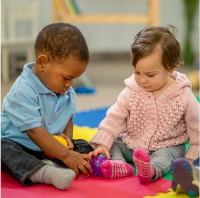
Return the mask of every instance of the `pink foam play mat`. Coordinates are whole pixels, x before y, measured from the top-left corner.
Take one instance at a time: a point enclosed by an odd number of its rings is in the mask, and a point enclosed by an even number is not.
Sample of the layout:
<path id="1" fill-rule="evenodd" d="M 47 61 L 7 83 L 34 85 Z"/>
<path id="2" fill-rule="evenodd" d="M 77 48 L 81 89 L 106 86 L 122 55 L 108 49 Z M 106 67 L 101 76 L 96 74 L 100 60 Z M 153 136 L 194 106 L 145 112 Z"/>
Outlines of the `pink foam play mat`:
<path id="1" fill-rule="evenodd" d="M 1 197 L 4 198 L 143 198 L 141 197 L 148 198 L 152 197 L 161 198 L 174 198 L 176 197 L 187 198 L 188 196 L 181 194 L 178 195 L 171 190 L 171 178 L 170 174 L 164 178 L 159 179 L 155 182 L 145 185 L 140 184 L 138 180 L 137 176 L 133 176 L 119 179 L 107 179 L 100 177 L 86 177 L 88 178 L 81 177 L 76 179 L 72 184 L 68 190 L 61 191 L 57 189 L 50 185 L 41 184 L 37 184 L 29 186 L 23 186 L 16 180 L 5 172 L 1 172 Z M 98 109 L 84 112 L 77 113 L 74 120 L 75 124 L 74 131 L 74 139 L 82 138 L 88 140 L 96 133 L 96 129 L 99 123 L 105 115 L 107 108 Z"/>

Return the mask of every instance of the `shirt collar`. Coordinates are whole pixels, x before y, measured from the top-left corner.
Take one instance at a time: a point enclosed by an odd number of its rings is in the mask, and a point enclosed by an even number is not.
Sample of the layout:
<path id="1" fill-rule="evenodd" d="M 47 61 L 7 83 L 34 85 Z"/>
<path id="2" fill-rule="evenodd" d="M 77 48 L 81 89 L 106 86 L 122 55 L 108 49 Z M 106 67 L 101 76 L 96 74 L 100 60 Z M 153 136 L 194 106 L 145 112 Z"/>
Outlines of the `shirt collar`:
<path id="1" fill-rule="evenodd" d="M 36 89 L 38 93 L 49 94 L 47 93 L 54 95 L 56 95 L 53 91 L 49 90 L 38 78 L 33 72 L 32 69 L 35 63 L 36 62 L 32 62 L 32 63 L 25 64 L 24 67 L 23 71 L 21 75 L 23 77 L 27 79 L 31 86 L 35 85 L 34 86 L 34 89 Z"/>

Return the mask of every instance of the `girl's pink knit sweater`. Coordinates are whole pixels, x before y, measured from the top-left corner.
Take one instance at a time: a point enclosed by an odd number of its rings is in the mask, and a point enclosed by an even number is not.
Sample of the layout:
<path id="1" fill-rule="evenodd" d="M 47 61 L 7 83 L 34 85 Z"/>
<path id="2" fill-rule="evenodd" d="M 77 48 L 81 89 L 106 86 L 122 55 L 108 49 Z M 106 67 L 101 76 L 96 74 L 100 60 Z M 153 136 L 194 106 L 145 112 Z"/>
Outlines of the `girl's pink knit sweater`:
<path id="1" fill-rule="evenodd" d="M 99 144 L 107 146 L 110 150 L 114 140 L 119 136 L 121 136 L 124 143 L 131 149 L 139 148 L 143 148 L 149 151 L 153 151 L 158 149 L 180 144 L 185 143 L 188 139 L 191 146 L 186 155 L 187 158 L 193 160 L 199 156 L 199 105 L 194 96 L 191 89 L 191 84 L 185 75 L 175 71 L 172 76 L 177 82 L 169 87 L 159 95 L 156 99 L 151 92 L 147 92 L 135 83 L 134 76 L 132 76 L 124 81 L 126 86 L 119 95 L 115 104 L 107 111 L 105 119 L 101 122 L 97 133 L 90 142 L 93 145 Z"/>

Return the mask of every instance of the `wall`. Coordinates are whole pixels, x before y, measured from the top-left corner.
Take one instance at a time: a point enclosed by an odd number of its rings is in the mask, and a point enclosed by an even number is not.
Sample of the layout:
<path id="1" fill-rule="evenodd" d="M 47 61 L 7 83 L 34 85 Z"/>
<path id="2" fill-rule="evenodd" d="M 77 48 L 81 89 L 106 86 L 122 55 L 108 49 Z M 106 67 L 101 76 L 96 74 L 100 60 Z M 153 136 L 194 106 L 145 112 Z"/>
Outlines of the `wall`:
<path id="1" fill-rule="evenodd" d="M 85 36 L 89 47 L 90 51 L 94 53 L 99 52 L 125 52 L 129 51 L 130 45 L 135 35 L 143 26 L 141 25 L 117 25 L 115 24 L 111 25 L 99 24 L 101 25 L 90 24 L 86 24 L 82 25 L 78 24 L 74 24 L 79 27 Z M 83 12 L 101 12 L 102 10 L 105 12 L 118 12 L 122 9 L 124 12 L 128 12 L 142 10 L 146 8 L 142 0 L 139 5 L 137 0 L 103 0 L 99 1 L 91 0 L 77 0 L 77 2 L 80 6 Z M 160 24 L 163 25 L 172 24 L 178 28 L 178 32 L 177 37 L 179 41 L 183 44 L 184 30 L 185 32 L 184 21 L 184 15 L 183 11 L 182 0 L 160 0 Z M 51 22 L 51 0 L 43 0 L 39 1 L 40 7 L 39 5 L 38 16 L 39 19 L 38 24 L 38 31 L 44 26 Z M 5 4 L 9 4 L 10 1 L 13 4 L 17 4 L 23 0 L 12 1 L 14 0 L 2 0 L 2 39 L 8 34 L 8 30 L 5 24 L 10 22 L 6 17 Z M 193 36 L 194 48 L 197 53 L 199 52 L 198 46 L 199 40 L 199 16 L 197 13 L 195 22 L 196 26 Z M 35 0 L 25 0 L 28 1 L 37 1 Z M 131 2 L 136 2 L 134 4 Z"/>
<path id="2" fill-rule="evenodd" d="M 103 25 L 83 24 L 85 25 L 76 24 L 81 30 L 85 36 L 89 46 L 91 52 L 114 52 L 129 51 L 130 45 L 135 35 L 144 25 L 109 25 L 101 24 Z M 164 26 L 170 24 L 176 26 L 178 30 L 177 34 L 177 38 L 180 42 L 182 46 L 183 44 L 184 34 L 185 30 L 184 19 L 184 12 L 182 2 L 182 0 L 160 0 L 160 24 Z M 101 5 L 107 5 L 109 1 L 109 4 L 114 3 L 112 12 L 117 12 L 121 9 L 130 13 L 131 11 L 138 12 L 138 10 L 144 10 L 145 6 L 142 0 L 139 4 L 137 0 L 101 0 Z M 100 12 L 102 11 L 107 12 L 111 11 L 110 6 L 104 8 L 94 5 L 98 1 L 90 0 L 85 1 L 83 0 L 77 0 L 80 6 L 83 10 L 83 12 Z M 198 47 L 199 39 L 199 14 L 197 12 L 195 22 L 195 29 L 193 35 L 193 46 L 197 54 L 199 51 L 199 45 Z M 50 14 L 50 9 L 47 9 L 48 13 L 40 17 L 43 19 L 41 25 L 45 25 L 46 21 L 50 22 L 49 21 L 50 16 L 47 15 Z M 43 0 L 43 6 L 48 5 L 49 0 Z M 130 3 L 134 2 L 135 4 Z"/>

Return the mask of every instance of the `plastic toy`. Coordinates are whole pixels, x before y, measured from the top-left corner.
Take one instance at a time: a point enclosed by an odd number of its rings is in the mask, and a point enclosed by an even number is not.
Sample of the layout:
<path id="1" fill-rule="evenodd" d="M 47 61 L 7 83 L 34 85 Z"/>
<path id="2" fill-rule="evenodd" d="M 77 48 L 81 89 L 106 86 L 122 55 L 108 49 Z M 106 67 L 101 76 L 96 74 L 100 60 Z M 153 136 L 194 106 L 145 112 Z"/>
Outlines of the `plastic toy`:
<path id="1" fill-rule="evenodd" d="M 80 87 L 75 87 L 74 89 L 77 94 L 92 94 L 96 93 L 96 89 L 92 87 L 78 86 Z"/>
<path id="2" fill-rule="evenodd" d="M 107 160 L 106 156 L 102 154 L 101 154 L 97 156 L 92 159 L 90 163 L 91 166 L 93 171 L 92 170 L 92 175 L 95 176 L 102 176 L 101 165 L 105 160 Z"/>
<path id="3" fill-rule="evenodd" d="M 66 140 L 66 138 L 65 140 L 62 136 L 54 135 L 52 136 L 60 143 L 66 147 L 68 146 L 68 144 Z"/>

